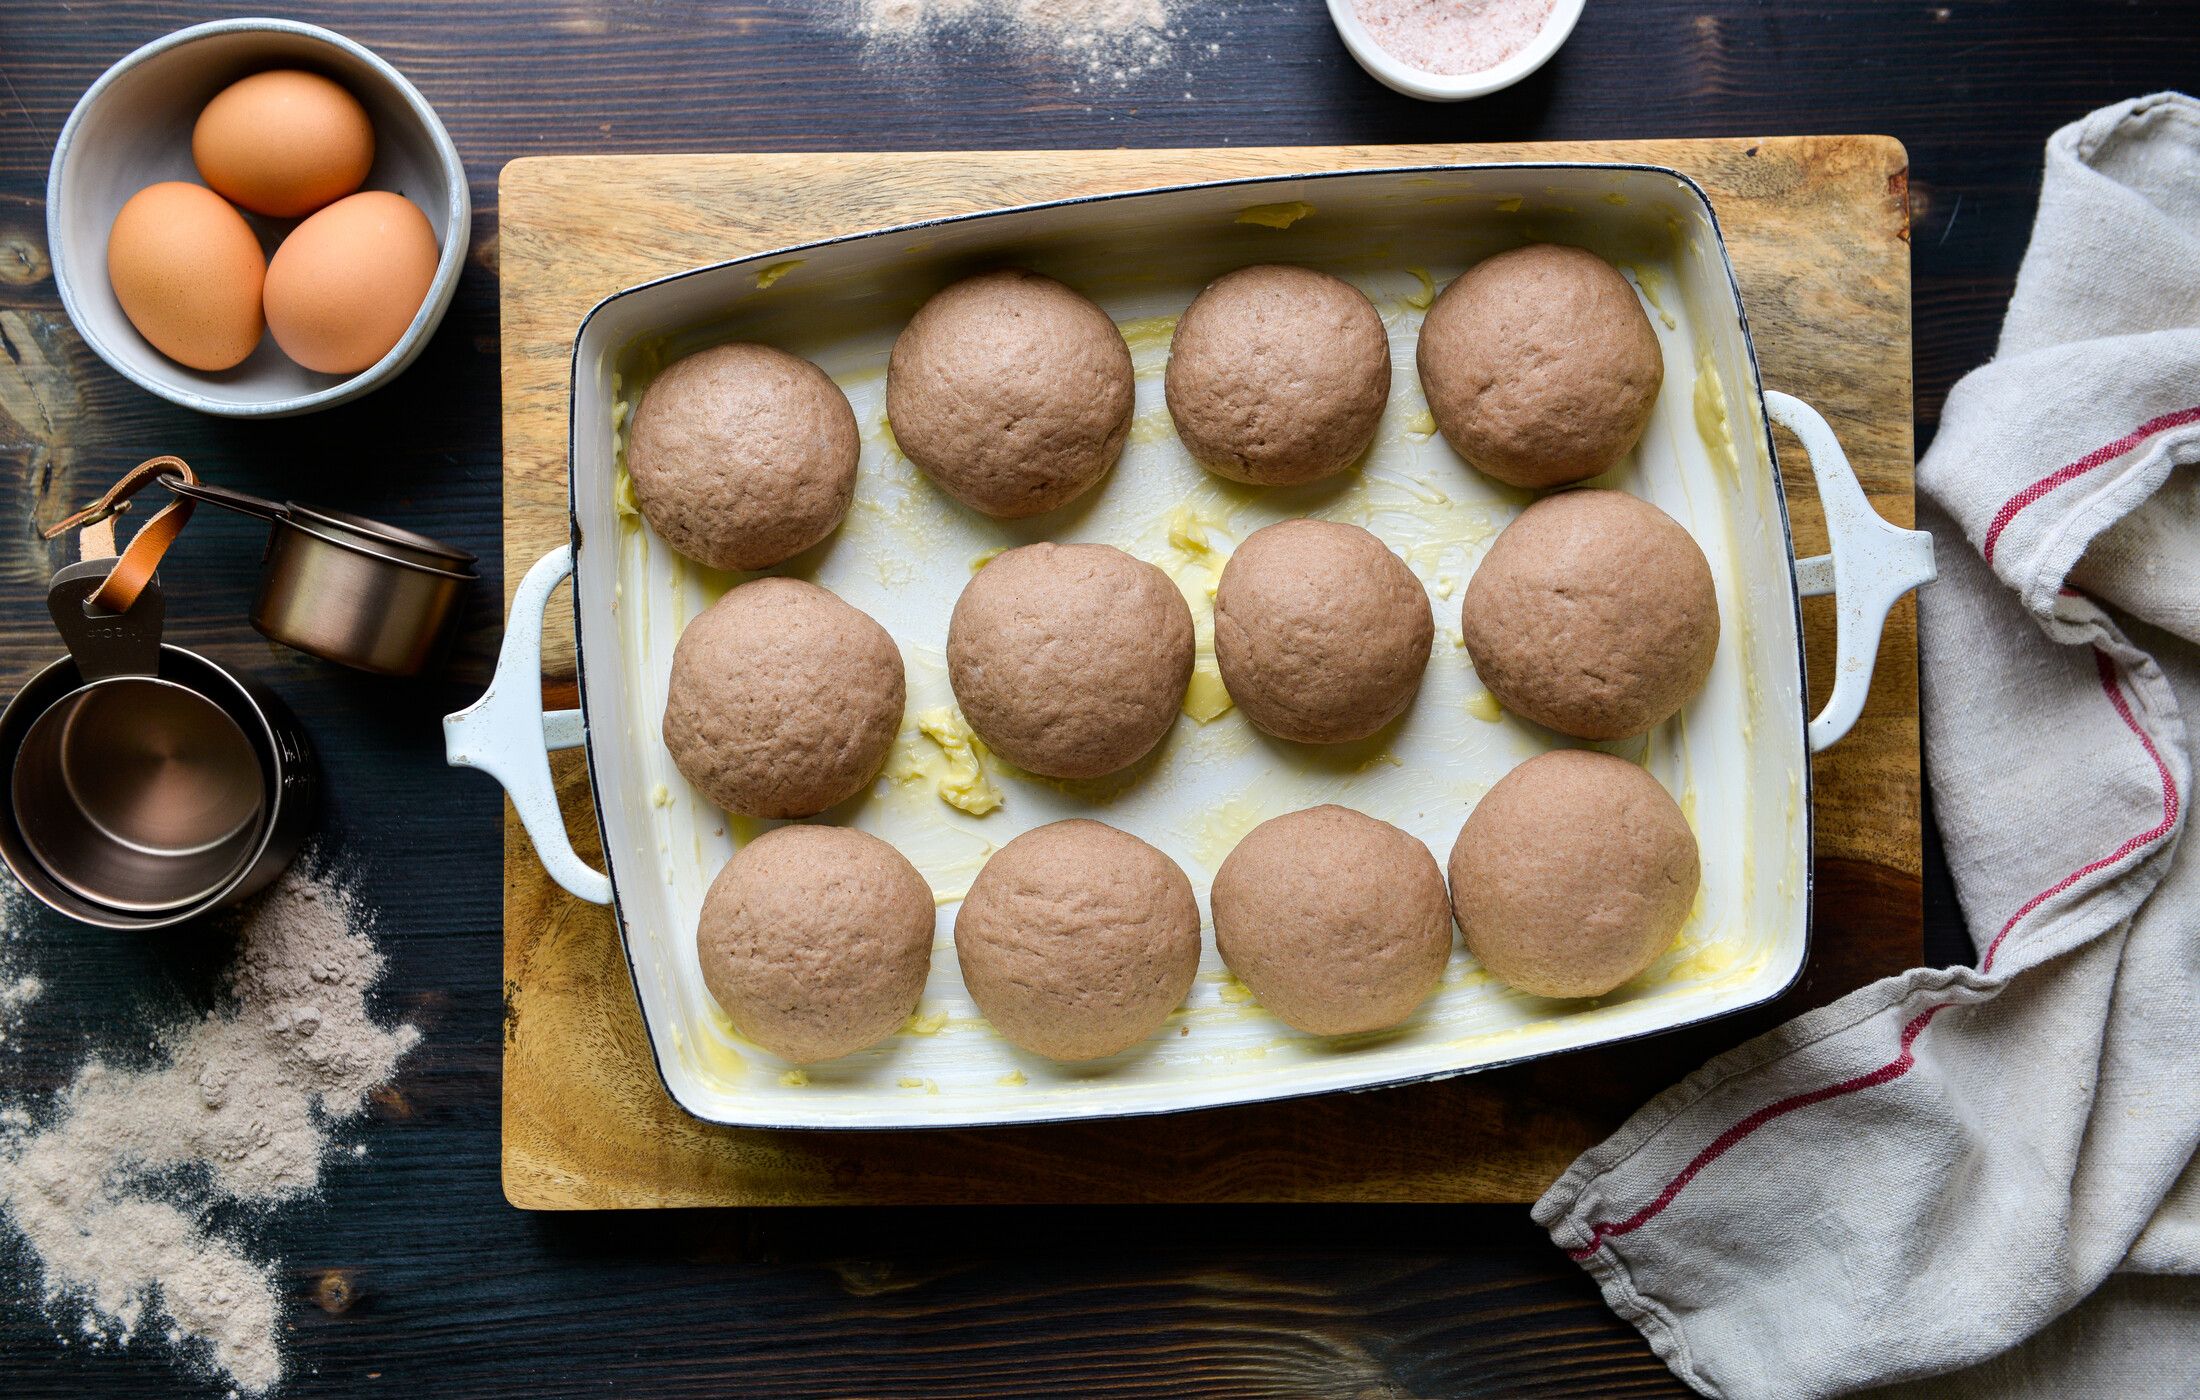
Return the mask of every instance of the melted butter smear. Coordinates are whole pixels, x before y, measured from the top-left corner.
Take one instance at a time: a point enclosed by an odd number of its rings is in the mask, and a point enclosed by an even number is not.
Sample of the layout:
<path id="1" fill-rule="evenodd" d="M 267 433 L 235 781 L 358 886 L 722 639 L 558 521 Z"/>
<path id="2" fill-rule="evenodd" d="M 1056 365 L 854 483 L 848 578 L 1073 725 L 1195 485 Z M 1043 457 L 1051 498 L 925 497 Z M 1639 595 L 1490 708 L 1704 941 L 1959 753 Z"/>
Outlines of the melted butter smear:
<path id="1" fill-rule="evenodd" d="M 1224 859 L 1251 830 L 1269 817 L 1280 813 L 1268 810 L 1266 805 L 1243 797 L 1233 797 L 1226 800 L 1206 817 L 1194 841 L 1194 856 L 1211 872 L 1218 870 Z"/>
<path id="2" fill-rule="evenodd" d="M 1656 268 L 1634 264 L 1624 264 L 1625 270 L 1633 273 L 1635 283 L 1643 298 L 1668 329 L 1676 329 L 1677 322 L 1665 305 L 1663 299 L 1665 284 L 1662 274 Z"/>
<path id="3" fill-rule="evenodd" d="M 1119 330 L 1135 360 L 1138 356 L 1156 351 L 1165 351 L 1169 348 L 1178 319 L 1175 314 L 1134 319 L 1119 323 Z"/>
<path id="4" fill-rule="evenodd" d="M 1719 938 L 1693 947 L 1658 980 L 1666 982 L 1694 982 L 1717 977 L 1734 969 L 1744 956 L 1744 946 L 1739 939 Z"/>
<path id="5" fill-rule="evenodd" d="M 614 439 L 613 451 L 614 473 L 612 500 L 615 512 L 619 516 L 638 523 L 641 515 L 631 476 L 626 466 L 626 426 L 629 416 L 629 405 L 622 400 L 614 404 L 612 416 Z"/>
<path id="6" fill-rule="evenodd" d="M 942 706 L 920 711 L 916 717 L 916 733 L 903 735 L 889 764 L 888 775 L 901 784 L 929 782 L 942 803 L 975 816 L 982 816 L 1002 806 L 1003 794 L 987 773 L 985 763 L 988 751 L 957 708 Z"/>
<path id="7" fill-rule="evenodd" d="M 1170 548 L 1182 557 L 1182 565 L 1175 571 L 1181 584 L 1185 574 L 1196 570 L 1201 576 L 1198 587 L 1211 600 L 1219 586 L 1220 576 L 1228 557 L 1216 547 L 1210 531 L 1222 528 L 1222 521 L 1188 503 L 1173 508 L 1167 519 L 1166 536 Z"/>
<path id="8" fill-rule="evenodd" d="M 791 259 L 769 265 L 759 270 L 755 276 L 755 285 L 760 290 L 769 288 L 795 268 L 803 264 L 804 259 Z"/>
<path id="9" fill-rule="evenodd" d="M 708 1013 L 708 1021 L 701 1035 L 691 1042 L 683 1033 L 677 1020 L 670 1025 L 676 1045 L 699 1074 L 723 1083 L 736 1080 L 746 1075 L 747 1063 L 734 1045 L 740 1038 L 722 1011 L 713 1006 Z"/>
<path id="10" fill-rule="evenodd" d="M 1314 206 L 1302 200 L 1250 206 L 1240 211 L 1236 217 L 1236 222 L 1278 229 L 1286 229 L 1315 212 Z"/>
<path id="11" fill-rule="evenodd" d="M 1419 282 L 1420 288 L 1417 292 L 1405 294 L 1401 299 L 1405 305 L 1414 310 L 1427 311 L 1432 304 L 1436 294 L 1433 278 L 1426 270 L 1418 267 L 1411 267 L 1407 269 Z"/>
<path id="12" fill-rule="evenodd" d="M 1182 712 L 1200 724 L 1210 723 L 1233 708 L 1234 703 L 1219 673 L 1219 669 L 1211 656 L 1201 656 L 1195 659 L 1195 665 L 1182 705 Z"/>
<path id="13" fill-rule="evenodd" d="M 1150 445 L 1175 440 L 1175 431 L 1173 423 L 1165 409 L 1151 411 L 1138 415 L 1133 421 L 1127 438 L 1130 443 L 1138 445 Z"/>
<path id="14" fill-rule="evenodd" d="M 1738 458 L 1727 411 L 1723 383 L 1706 347 L 1697 354 L 1696 377 L 1692 398 L 1693 416 L 1698 434 L 1711 461 L 1731 478 L 1739 476 Z"/>
<path id="15" fill-rule="evenodd" d="M 1212 601 L 1229 556 L 1217 545 L 1214 532 L 1224 529 L 1222 519 L 1188 502 L 1172 509 L 1167 518 L 1165 533 L 1171 557 L 1167 570 L 1191 606 L 1195 625 L 1195 665 L 1181 706 L 1182 712 L 1199 724 L 1208 724 L 1235 707 L 1214 658 Z"/>

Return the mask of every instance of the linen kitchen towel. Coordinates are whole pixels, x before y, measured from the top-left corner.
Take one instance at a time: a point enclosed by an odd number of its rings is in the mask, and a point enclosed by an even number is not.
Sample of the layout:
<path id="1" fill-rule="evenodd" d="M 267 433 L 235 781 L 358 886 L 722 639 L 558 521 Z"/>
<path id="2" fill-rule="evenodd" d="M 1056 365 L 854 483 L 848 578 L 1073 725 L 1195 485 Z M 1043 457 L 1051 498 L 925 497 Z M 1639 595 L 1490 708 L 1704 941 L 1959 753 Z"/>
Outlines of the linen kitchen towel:
<path id="1" fill-rule="evenodd" d="M 1926 768 L 1978 966 L 1916 970 L 1863 989 L 1720 1057 L 1645 1107 L 1613 1138 L 1581 1157 L 1534 1212 L 1685 1382 L 1714 1397 L 1813 1397 L 1899 1383 L 1930 1394 L 2200 1396 L 2200 852 L 2180 846 L 2194 765 L 2184 706 L 2200 700 L 2200 107 L 2200 103 L 2167 93 L 2104 108 L 2052 136 L 2036 225 L 1994 360 L 1957 384 L 1918 476 L 1941 574 L 1919 599 Z"/>

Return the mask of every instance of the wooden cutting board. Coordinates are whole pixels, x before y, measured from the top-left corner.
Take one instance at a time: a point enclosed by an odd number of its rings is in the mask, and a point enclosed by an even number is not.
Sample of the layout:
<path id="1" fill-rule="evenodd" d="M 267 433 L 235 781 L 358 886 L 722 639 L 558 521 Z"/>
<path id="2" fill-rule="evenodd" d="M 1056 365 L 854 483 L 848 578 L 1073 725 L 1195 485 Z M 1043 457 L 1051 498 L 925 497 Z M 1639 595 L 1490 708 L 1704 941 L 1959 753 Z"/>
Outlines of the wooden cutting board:
<path id="1" fill-rule="evenodd" d="M 1183 1201 L 1528 1201 L 1650 1095 L 1747 1034 L 1921 959 L 1919 771 L 1914 611 L 1907 600 L 1889 621 L 1865 718 L 1816 765 L 1816 926 L 1811 963 L 1799 987 L 1769 1010 L 1609 1051 L 1583 1053 L 1437 1084 L 1132 1121 L 1011 1129 L 852 1134 L 731 1130 L 700 1124 L 673 1106 L 657 1077 L 610 911 L 569 898 L 549 880 L 506 805 L 503 1185 L 513 1205 L 544 1209 L 770 1204 Z M 571 339 L 585 311 L 615 289 L 675 270 L 872 227 L 1069 196 L 1211 179 L 1384 165 L 1515 160 L 1631 161 L 1675 166 L 1707 188 L 1729 239 L 1767 384 L 1805 397 L 1833 423 L 1881 514 L 1907 525 L 1913 516 L 1907 155 L 1892 138 L 1846 136 L 1570 144 L 1049 152 L 556 157 L 513 161 L 500 176 L 506 590 L 566 536 L 567 390 Z M 1795 443 L 1781 442 L 1799 549 L 1823 550 L 1822 514 Z M 569 606 L 560 594 L 544 659 L 546 704 L 575 705 Z M 578 849 L 599 856 L 583 763 L 570 752 L 552 762 Z M 1822 698 L 1833 645 L 1829 600 L 1812 600 L 1805 613 L 1814 693 Z"/>

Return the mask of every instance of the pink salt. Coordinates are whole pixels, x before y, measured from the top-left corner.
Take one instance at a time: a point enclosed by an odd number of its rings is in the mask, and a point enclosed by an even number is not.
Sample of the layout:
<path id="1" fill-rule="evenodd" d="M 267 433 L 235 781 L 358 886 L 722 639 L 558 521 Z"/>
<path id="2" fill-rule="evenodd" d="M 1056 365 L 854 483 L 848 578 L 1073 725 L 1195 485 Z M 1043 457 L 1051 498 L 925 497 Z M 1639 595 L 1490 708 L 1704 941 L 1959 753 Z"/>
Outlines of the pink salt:
<path id="1" fill-rule="evenodd" d="M 1556 0 L 1353 0 L 1354 10 L 1377 44 L 1392 57 L 1421 71 L 1447 75 L 1473 74 L 1494 67 L 1517 54 L 1540 32 L 1555 7 Z"/>

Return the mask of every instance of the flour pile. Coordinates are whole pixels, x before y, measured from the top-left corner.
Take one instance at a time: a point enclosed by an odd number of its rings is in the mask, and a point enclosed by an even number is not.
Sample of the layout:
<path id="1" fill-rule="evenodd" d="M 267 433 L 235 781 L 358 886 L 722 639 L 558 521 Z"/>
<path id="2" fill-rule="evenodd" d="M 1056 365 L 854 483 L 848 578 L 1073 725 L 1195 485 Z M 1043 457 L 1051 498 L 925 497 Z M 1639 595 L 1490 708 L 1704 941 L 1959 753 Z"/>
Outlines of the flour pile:
<path id="1" fill-rule="evenodd" d="M 878 49 L 889 53 L 916 44 L 957 44 L 979 37 L 990 38 L 1022 52 L 1056 58 L 1088 77 L 1126 81 L 1171 62 L 1179 31 L 1172 26 L 1172 11 L 1182 0 L 856 0 L 858 31 Z"/>
<path id="2" fill-rule="evenodd" d="M 41 980 L 26 969 L 20 951 L 20 914 L 26 897 L 19 889 L 10 886 L 0 889 L 0 1049 L 14 1050 L 13 1037 L 26 1008 L 44 992 Z M 9 1122 L 4 1110 L 0 1110 L 0 1126 Z"/>
<path id="3" fill-rule="evenodd" d="M 205 1225 L 207 1211 L 224 1201 L 264 1207 L 309 1194 L 317 1187 L 330 1124 L 356 1116 L 419 1037 L 412 1027 L 383 1028 L 370 1017 L 365 998 L 383 969 L 367 912 L 342 885 L 293 871 L 248 909 L 240 925 L 236 958 L 223 976 L 229 1005 L 158 1035 L 154 1068 L 126 1069 L 89 1061 L 38 1128 L 15 1104 L 0 1120 L 0 1209 L 36 1253 L 48 1306 L 81 1305 L 85 1335 L 127 1343 L 154 1316 L 165 1318 L 164 1337 L 206 1356 L 241 1391 L 261 1394 L 281 1380 L 280 1297 L 273 1264 L 255 1261 Z"/>

